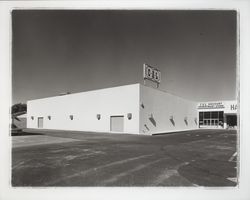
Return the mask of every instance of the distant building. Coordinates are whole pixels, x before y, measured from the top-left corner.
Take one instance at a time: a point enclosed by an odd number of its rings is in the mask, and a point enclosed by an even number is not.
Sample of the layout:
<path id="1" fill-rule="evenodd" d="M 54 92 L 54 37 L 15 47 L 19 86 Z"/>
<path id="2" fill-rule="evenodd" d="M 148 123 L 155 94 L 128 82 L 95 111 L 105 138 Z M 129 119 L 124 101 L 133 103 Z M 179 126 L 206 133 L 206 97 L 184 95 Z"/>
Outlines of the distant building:
<path id="1" fill-rule="evenodd" d="M 237 126 L 236 114 L 237 106 L 235 102 L 225 102 L 227 101 L 215 102 L 199 103 L 184 99 L 153 88 L 137 84 L 123 86 L 103 89 L 47 98 L 27 101 L 27 128 L 63 130 L 88 131 L 99 132 L 121 133 L 142 134 L 153 134 L 178 131 L 191 130 L 201 128 L 224 128 L 230 126 Z"/>
<path id="2" fill-rule="evenodd" d="M 206 102 L 198 103 L 197 109 L 199 114 L 199 127 L 202 128 L 218 128 L 216 127 L 225 128 L 232 128 L 237 126 L 237 102 L 235 101 L 218 101 L 214 102 Z"/>

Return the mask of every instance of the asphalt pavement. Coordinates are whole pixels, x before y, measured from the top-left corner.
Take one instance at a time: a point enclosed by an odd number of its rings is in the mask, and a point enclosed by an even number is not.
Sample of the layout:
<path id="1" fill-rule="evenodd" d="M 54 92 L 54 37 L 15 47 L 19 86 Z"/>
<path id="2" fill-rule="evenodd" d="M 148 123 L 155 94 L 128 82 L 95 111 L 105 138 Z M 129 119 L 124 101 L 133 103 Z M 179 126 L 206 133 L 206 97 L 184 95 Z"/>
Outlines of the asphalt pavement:
<path id="1" fill-rule="evenodd" d="M 37 186 L 41 187 L 58 186 L 166 186 L 186 186 L 190 187 L 203 186 L 215 187 L 222 186 L 237 186 L 237 134 L 235 130 L 201 130 L 180 132 L 169 134 L 150 136 L 141 135 L 123 134 L 97 133 L 83 132 L 27 130 L 26 136 L 13 136 L 12 163 L 12 186 Z M 22 137 L 26 137 L 25 141 Z"/>

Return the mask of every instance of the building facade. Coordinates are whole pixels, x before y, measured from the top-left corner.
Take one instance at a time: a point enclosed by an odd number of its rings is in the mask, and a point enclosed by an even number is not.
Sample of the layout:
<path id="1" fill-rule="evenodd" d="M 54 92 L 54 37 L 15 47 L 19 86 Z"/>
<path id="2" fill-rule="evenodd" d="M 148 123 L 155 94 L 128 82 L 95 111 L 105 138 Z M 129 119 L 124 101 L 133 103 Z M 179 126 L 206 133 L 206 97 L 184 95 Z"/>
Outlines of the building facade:
<path id="1" fill-rule="evenodd" d="M 236 128 L 237 126 L 237 102 L 235 101 L 217 101 L 215 102 L 204 102 L 198 103 L 197 110 L 199 114 L 199 127 L 202 128 Z"/>
<path id="2" fill-rule="evenodd" d="M 133 84 L 124 86 L 103 89 L 66 95 L 28 101 L 27 104 L 27 128 L 39 129 L 65 130 L 99 132 L 121 133 L 142 134 L 146 134 L 150 135 L 160 133 L 190 130 L 201 128 L 224 128 L 229 126 L 235 126 L 235 121 L 237 105 L 232 102 L 209 102 L 199 103 L 187 100 L 159 90 L 139 84 Z"/>

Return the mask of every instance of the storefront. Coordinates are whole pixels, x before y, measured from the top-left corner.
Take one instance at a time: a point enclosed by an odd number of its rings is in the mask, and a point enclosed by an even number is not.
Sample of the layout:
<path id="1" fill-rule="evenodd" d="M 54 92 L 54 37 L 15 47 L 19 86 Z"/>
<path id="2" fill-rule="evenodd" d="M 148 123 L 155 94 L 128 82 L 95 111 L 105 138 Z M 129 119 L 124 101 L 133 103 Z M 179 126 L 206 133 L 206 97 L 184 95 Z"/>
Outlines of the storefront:
<path id="1" fill-rule="evenodd" d="M 235 101 L 220 101 L 218 102 L 203 102 L 198 104 L 199 122 L 199 128 L 236 128 L 237 126 L 237 102 Z"/>

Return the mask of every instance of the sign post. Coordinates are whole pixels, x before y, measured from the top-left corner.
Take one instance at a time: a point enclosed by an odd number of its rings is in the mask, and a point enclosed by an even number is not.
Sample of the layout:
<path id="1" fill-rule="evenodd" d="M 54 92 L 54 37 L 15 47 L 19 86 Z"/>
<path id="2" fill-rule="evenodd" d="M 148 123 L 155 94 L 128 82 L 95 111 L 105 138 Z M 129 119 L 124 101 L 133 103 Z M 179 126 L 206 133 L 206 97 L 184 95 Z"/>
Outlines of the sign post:
<path id="1" fill-rule="evenodd" d="M 146 84 L 146 80 L 149 80 L 155 82 L 157 84 L 157 88 L 158 88 L 161 80 L 161 72 L 157 69 L 147 64 L 143 64 L 143 73 L 144 85 Z"/>

